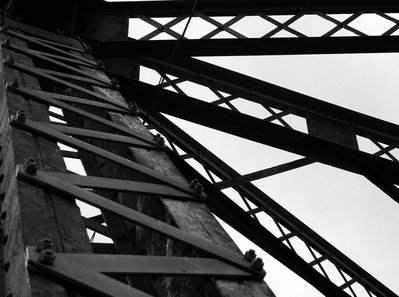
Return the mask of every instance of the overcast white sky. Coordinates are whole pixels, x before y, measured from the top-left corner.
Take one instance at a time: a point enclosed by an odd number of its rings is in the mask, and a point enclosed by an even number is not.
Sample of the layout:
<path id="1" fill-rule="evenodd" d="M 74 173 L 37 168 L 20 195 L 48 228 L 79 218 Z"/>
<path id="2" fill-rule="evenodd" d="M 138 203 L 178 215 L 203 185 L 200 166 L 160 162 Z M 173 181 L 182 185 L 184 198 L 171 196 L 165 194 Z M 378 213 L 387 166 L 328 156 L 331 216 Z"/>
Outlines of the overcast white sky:
<path id="1" fill-rule="evenodd" d="M 397 279 L 399 272 L 399 206 L 363 177 L 320 164 L 314 164 L 306 167 L 254 182 L 257 186 L 300 219 L 396 293 L 399 294 L 399 283 Z M 203 60 L 333 103 L 392 122 L 399 123 L 397 112 L 399 92 L 399 54 L 366 54 L 360 55 L 265 56 L 261 57 L 221 57 L 203 58 Z M 180 120 L 175 119 L 179 124 L 196 139 L 238 171 L 243 174 L 266 168 L 296 159 L 300 157 Z M 256 248 L 258 254 L 264 258 L 267 275 L 265 279 L 277 296 L 300 296 L 315 297 L 321 294 L 273 259 Z M 369 34 L 378 34 L 389 28 L 388 24 L 371 16 L 367 16 L 356 24 L 367 29 Z M 261 26 L 258 19 L 253 19 L 240 27 L 250 34 L 261 36 L 267 28 Z M 206 27 L 199 21 L 195 19 L 186 34 L 191 38 L 202 34 Z M 314 27 L 321 32 L 329 26 L 315 25 L 315 18 L 310 18 L 297 23 L 297 29 Z M 229 232 L 243 251 L 255 246 L 230 229 Z M 136 37 L 143 36 L 149 28 L 139 26 L 141 22 L 133 21 L 131 27 L 131 36 Z M 259 107 L 239 103 L 240 107 L 252 114 L 259 116 Z M 198 92 L 197 88 L 182 84 L 181 86 L 186 92 L 197 91 L 196 97 L 205 97 L 210 94 Z M 158 78 L 144 71 L 143 79 L 158 81 Z M 184 23 L 175 27 L 176 31 L 181 32 Z M 268 220 L 264 217 L 264 223 L 272 228 Z M 341 35 L 350 35 L 342 30 Z M 320 34 L 314 31 L 309 34 Z"/>

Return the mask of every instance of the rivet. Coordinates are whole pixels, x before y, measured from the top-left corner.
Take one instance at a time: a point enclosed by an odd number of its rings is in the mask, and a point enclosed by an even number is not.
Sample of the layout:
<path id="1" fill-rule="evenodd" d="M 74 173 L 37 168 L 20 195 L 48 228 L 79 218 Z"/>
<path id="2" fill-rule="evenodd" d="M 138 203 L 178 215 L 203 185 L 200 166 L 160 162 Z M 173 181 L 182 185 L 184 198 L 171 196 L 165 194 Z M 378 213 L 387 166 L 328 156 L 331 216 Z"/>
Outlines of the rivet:
<path id="1" fill-rule="evenodd" d="M 45 250 L 41 250 L 40 252 L 38 261 L 42 264 L 47 265 L 53 265 L 55 261 L 56 257 L 56 255 L 53 250 L 49 249 L 43 249 Z"/>
<path id="2" fill-rule="evenodd" d="M 259 271 L 261 271 L 263 268 L 264 264 L 262 258 L 258 258 L 260 257 L 256 258 L 253 262 L 251 266 L 254 270 Z"/>
<path id="3" fill-rule="evenodd" d="M 244 256 L 244 260 L 249 261 L 247 262 L 251 262 L 256 258 L 256 254 L 254 250 L 252 249 L 251 249 L 247 251 Z"/>

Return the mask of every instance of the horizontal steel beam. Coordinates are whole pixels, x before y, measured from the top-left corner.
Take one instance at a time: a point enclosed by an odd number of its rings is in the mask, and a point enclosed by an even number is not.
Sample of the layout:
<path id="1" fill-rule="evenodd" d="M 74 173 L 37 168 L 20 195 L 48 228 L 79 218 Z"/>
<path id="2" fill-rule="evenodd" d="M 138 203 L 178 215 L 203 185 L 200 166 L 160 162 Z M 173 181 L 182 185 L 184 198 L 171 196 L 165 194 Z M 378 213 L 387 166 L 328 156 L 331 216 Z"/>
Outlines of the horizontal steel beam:
<path id="1" fill-rule="evenodd" d="M 77 199 L 91 205 L 110 212 L 122 218 L 139 225 L 147 228 L 153 231 L 189 245 L 193 247 L 217 258 L 238 268 L 251 273 L 254 278 L 262 280 L 265 275 L 264 271 L 258 271 L 253 269 L 250 262 L 244 260 L 243 256 L 233 252 L 210 241 L 196 237 L 190 234 L 168 224 L 150 217 L 142 213 L 105 198 L 92 192 L 86 191 L 76 186 L 55 177 L 50 172 L 46 173 L 39 171 L 34 175 L 26 173 L 23 166 L 19 165 L 17 169 L 17 175 L 18 179 L 40 186 L 57 193 L 65 197 L 73 199 Z"/>
<path id="2" fill-rule="evenodd" d="M 126 94 L 135 93 L 135 101 L 144 108 L 148 108 L 149 111 L 159 111 L 171 115 L 202 125 L 254 141 L 268 145 L 310 158 L 322 163 L 360 174 L 365 175 L 371 170 L 377 171 L 388 180 L 395 183 L 399 183 L 399 164 L 382 158 L 378 157 L 300 132 L 292 130 L 243 114 L 210 104 L 197 99 L 182 95 L 166 90 L 161 90 L 151 85 L 124 77 L 118 75 L 118 80 L 122 87 L 122 93 L 126 92 Z"/>
<path id="3" fill-rule="evenodd" d="M 176 40 L 155 40 L 147 41 L 143 40 L 111 41 L 104 42 L 87 37 L 82 38 L 92 46 L 94 55 L 102 58 L 117 57 L 162 57 L 166 58 L 172 55 L 172 51 L 174 57 L 207 56 L 239 56 L 262 55 L 294 55 L 317 54 L 336 54 L 359 53 L 394 53 L 399 51 L 399 36 L 369 36 L 365 37 L 320 37 L 298 38 L 276 38 L 218 39 L 197 39 L 183 40 L 179 41 L 179 45 L 175 50 Z"/>
<path id="4" fill-rule="evenodd" d="M 52 266 L 40 263 L 39 259 L 39 255 L 35 250 L 35 248 L 27 247 L 26 254 L 28 268 L 32 268 L 39 269 L 47 274 L 49 277 L 56 278 L 64 282 L 69 283 L 93 294 L 95 294 L 90 296 L 115 297 L 119 297 L 123 296 L 130 297 L 153 297 L 132 287 L 126 285 L 105 275 L 78 264 L 59 257 Z"/>
<path id="5" fill-rule="evenodd" d="M 174 276 L 197 277 L 212 277 L 226 279 L 251 279 L 252 275 L 249 273 L 216 259 L 208 258 L 169 257 L 167 256 L 148 256 L 126 255 L 90 254 L 86 254 L 58 253 L 56 261 L 60 259 L 81 265 L 87 268 L 101 273 L 110 274 L 134 275 L 139 276 Z"/>
<path id="6" fill-rule="evenodd" d="M 190 200 L 199 201 L 199 199 L 194 196 L 165 185 L 159 184 L 141 182 L 126 180 L 108 178 L 92 176 L 83 176 L 71 174 L 62 173 L 58 172 L 52 172 L 53 175 L 58 178 L 75 185 L 85 188 L 89 188 L 106 190 L 127 192 L 144 193 L 163 196 L 166 196 L 181 200 Z"/>
<path id="7" fill-rule="evenodd" d="M 294 14 L 305 11 L 321 11 L 325 13 L 352 13 L 361 10 L 368 10 L 386 12 L 399 12 L 399 5 L 395 1 L 383 0 L 371 0 L 367 1 L 363 0 L 339 0 L 335 1 L 329 0 L 324 1 L 310 0 L 286 0 L 282 1 L 276 0 L 271 1 L 257 0 L 200 0 L 196 7 L 195 12 L 216 16 L 227 16 L 242 13 L 247 13 L 261 11 L 270 14 L 284 15 L 287 14 Z M 127 14 L 131 17 L 144 14 L 144 15 L 154 17 L 171 17 L 190 13 L 194 1 L 181 0 L 179 1 L 143 1 L 111 2 L 97 1 L 96 5 L 91 8 L 95 11 L 92 13 L 105 14 Z"/>

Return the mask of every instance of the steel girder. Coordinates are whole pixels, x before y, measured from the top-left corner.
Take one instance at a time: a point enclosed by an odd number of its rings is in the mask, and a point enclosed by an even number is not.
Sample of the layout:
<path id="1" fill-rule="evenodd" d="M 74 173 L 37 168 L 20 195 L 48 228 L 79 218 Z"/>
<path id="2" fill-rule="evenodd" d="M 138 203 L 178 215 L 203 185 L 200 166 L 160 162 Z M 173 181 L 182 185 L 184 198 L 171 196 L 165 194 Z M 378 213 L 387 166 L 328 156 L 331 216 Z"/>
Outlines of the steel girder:
<path id="1" fill-rule="evenodd" d="M 294 14 L 304 10 L 311 11 L 322 11 L 326 13 L 347 13 L 356 10 L 376 10 L 384 12 L 394 12 L 399 10 L 399 5 L 395 2 L 387 0 L 380 1 L 376 0 L 368 1 L 363 0 L 337 1 L 330 1 L 304 0 L 300 1 L 290 0 L 281 1 L 277 0 L 272 1 L 254 0 L 201 0 L 197 5 L 196 12 L 205 13 L 211 15 L 223 16 L 237 13 L 250 12 L 262 10 L 275 14 Z M 167 17 L 189 12 L 192 6 L 194 1 L 182 0 L 184 1 L 153 1 L 149 2 L 143 1 L 111 2 L 97 1 L 94 7 L 94 9 L 105 14 L 112 14 L 127 13 L 131 16 L 142 14 L 146 14 L 156 17 Z"/>
<path id="2" fill-rule="evenodd" d="M 389 36 L 381 37 L 369 36 L 367 37 L 320 37 L 302 38 L 242 39 L 207 39 L 184 40 L 180 41 L 179 47 L 174 53 L 174 57 L 207 56 L 237 56 L 260 55 L 289 55 L 312 54 L 333 54 L 356 53 L 386 53 L 397 52 L 399 49 L 399 36 Z M 111 57 L 169 57 L 173 51 L 176 41 L 172 40 L 163 40 L 149 41 L 145 40 L 111 41 L 103 42 L 86 37 L 85 41 L 91 44 L 96 55 L 106 58 Z"/>

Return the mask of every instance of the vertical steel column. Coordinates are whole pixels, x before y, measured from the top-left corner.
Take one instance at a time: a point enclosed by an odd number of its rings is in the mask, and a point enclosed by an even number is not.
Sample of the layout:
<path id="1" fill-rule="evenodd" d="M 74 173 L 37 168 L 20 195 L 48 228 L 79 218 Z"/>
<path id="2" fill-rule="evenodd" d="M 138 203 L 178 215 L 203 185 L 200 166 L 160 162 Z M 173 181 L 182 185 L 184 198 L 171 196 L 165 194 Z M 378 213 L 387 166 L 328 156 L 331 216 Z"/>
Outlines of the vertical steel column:
<path id="1" fill-rule="evenodd" d="M 240 253 L 237 247 L 215 219 L 204 203 L 177 201 L 161 197 L 158 201 L 148 198 L 144 195 L 118 193 L 113 199 L 123 204 L 176 226 L 193 235 L 210 240 L 233 251 Z M 153 278 L 147 281 L 152 287 L 153 292 L 160 296 L 232 296 L 275 296 L 265 282 L 247 281 L 240 282 L 217 280 L 191 280 L 187 278 L 169 278 Z M 195 251 L 184 245 L 162 237 L 154 233 L 137 226 L 116 219 L 105 213 L 104 216 L 109 228 L 117 250 L 134 252 L 140 254 L 178 256 L 198 255 Z M 127 150 L 113 146 L 112 150 L 117 151 L 119 155 L 129 158 L 140 164 L 158 171 L 183 183 L 189 183 L 165 153 L 160 151 L 131 147 Z M 87 154 L 82 154 L 82 160 L 89 174 L 98 174 L 134 180 L 146 181 L 145 177 L 116 166 L 109 162 L 93 158 Z M 103 39 L 120 40 L 127 39 L 125 27 L 120 26 L 120 32 L 111 26 L 104 26 L 108 23 L 120 24 L 120 19 L 125 19 L 127 24 L 128 19 L 123 16 L 114 15 L 115 20 L 105 19 L 105 24 L 101 25 L 101 19 L 94 21 L 99 26 L 91 26 L 87 28 L 86 34 Z M 138 118 L 109 112 L 109 118 L 115 122 L 125 126 L 147 137 L 153 137 Z M 104 60 L 104 64 L 107 70 L 117 69 L 131 76 L 135 76 L 138 70 L 134 60 Z M 116 92 L 103 92 L 116 102 L 125 100 Z M 84 127 L 93 129 L 89 122 L 83 120 Z"/>
<path id="2" fill-rule="evenodd" d="M 11 127 L 9 123 L 10 116 L 20 110 L 24 110 L 27 118 L 38 121 L 49 122 L 48 110 L 47 106 L 6 91 L 5 84 L 16 77 L 23 86 L 35 89 L 41 89 L 38 80 L 29 75 L 7 68 L 0 61 L 2 91 L 0 102 L 0 144 L 2 145 L 0 174 L 4 174 L 0 188 L 2 201 L 2 257 L 4 265 L 4 273 L 0 279 L 1 296 L 77 296 L 72 292 L 67 292 L 64 287 L 42 276 L 34 271 L 27 271 L 25 260 L 25 250 L 27 246 L 36 246 L 39 240 L 45 238 L 51 239 L 54 251 L 63 252 L 91 252 L 85 228 L 78 208 L 71 200 L 66 200 L 44 191 L 44 190 L 17 180 L 15 172 L 17 164 L 22 164 L 29 158 L 33 159 L 38 168 L 49 170 L 66 171 L 62 156 L 56 144 Z M 0 49 L 1 61 L 12 53 L 15 60 L 28 65 L 32 65 L 32 60 L 24 55 L 13 53 L 5 49 Z M 26 43 L 16 38 L 12 38 L 10 42 L 16 45 L 26 46 Z M 4 41 L 8 36 L 1 35 L 1 40 Z"/>

